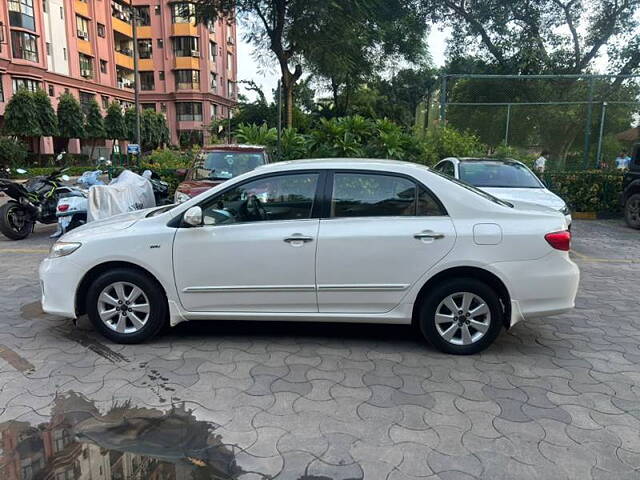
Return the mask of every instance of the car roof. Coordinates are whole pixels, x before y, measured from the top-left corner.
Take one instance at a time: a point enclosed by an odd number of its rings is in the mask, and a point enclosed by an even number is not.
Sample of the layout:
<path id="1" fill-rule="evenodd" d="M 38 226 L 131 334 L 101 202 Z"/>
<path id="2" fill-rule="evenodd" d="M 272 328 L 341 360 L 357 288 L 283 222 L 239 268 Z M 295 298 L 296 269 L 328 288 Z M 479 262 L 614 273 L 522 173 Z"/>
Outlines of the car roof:
<path id="1" fill-rule="evenodd" d="M 442 160 L 456 160 L 459 162 L 480 162 L 495 163 L 512 164 L 516 163 L 517 165 L 523 163 L 515 159 L 507 158 L 502 158 L 480 157 L 449 157 Z"/>
<path id="2" fill-rule="evenodd" d="M 300 168 L 347 169 L 356 169 L 360 170 L 373 169 L 377 170 L 412 169 L 430 170 L 426 166 L 410 162 L 385 159 L 363 158 L 318 158 L 316 159 L 304 159 L 278 162 L 264 165 L 257 167 L 260 171 L 271 170 L 280 170 L 293 167 Z"/>
<path id="3" fill-rule="evenodd" d="M 202 147 L 202 151 L 265 151 L 267 147 L 258 145 L 238 144 L 217 144 L 213 145 L 209 145 Z"/>

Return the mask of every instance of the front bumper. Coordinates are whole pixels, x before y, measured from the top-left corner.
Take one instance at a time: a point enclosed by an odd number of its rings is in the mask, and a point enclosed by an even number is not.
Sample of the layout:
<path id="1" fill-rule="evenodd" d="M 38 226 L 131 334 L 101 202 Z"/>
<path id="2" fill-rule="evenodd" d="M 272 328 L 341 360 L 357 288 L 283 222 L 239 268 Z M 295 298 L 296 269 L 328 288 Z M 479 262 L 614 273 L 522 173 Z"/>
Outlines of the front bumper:
<path id="1" fill-rule="evenodd" d="M 77 289 L 82 277 L 83 273 L 81 269 L 66 257 L 58 258 L 47 258 L 40 263 L 39 271 L 39 275 L 42 294 L 41 300 L 43 312 L 76 319 L 76 311 L 75 298 Z"/>
<path id="2" fill-rule="evenodd" d="M 563 313 L 574 308 L 579 282 L 579 270 L 577 266 L 565 252 L 553 252 L 540 259 L 528 261 L 495 263 L 490 266 L 505 280 L 511 296 L 511 313 L 510 326 L 527 319 L 549 316 Z"/>

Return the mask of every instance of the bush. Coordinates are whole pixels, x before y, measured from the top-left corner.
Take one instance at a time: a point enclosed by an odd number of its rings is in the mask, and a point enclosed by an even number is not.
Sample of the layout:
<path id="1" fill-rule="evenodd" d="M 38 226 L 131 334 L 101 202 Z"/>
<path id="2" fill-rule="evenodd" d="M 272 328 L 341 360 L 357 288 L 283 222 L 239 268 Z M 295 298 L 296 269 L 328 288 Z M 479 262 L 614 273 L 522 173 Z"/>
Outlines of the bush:
<path id="1" fill-rule="evenodd" d="M 143 157 L 144 164 L 149 168 L 153 170 L 164 169 L 169 169 L 188 168 L 192 163 L 194 156 L 193 150 L 185 152 L 167 149 L 157 149 L 148 154 Z"/>
<path id="2" fill-rule="evenodd" d="M 623 174 L 616 171 L 605 171 L 593 170 L 591 171 L 565 171 L 544 173 L 543 179 L 550 189 L 566 201 L 572 211 L 584 212 L 619 213 L 621 209 L 619 202 L 619 195 L 622 191 L 622 184 Z"/>
<path id="3" fill-rule="evenodd" d="M 479 137 L 473 134 L 461 132 L 449 127 L 439 127 L 428 131 L 424 141 L 424 150 L 423 163 L 427 165 L 433 165 L 444 158 L 452 156 L 466 157 L 481 156 L 485 156 L 486 146 L 480 142 Z"/>
<path id="4" fill-rule="evenodd" d="M 11 172 L 11 178 L 20 179 L 24 179 L 33 177 L 40 176 L 48 175 L 54 171 L 63 167 L 61 166 L 59 167 L 43 167 L 25 168 L 28 172 L 25 174 L 19 174 L 13 170 Z M 65 173 L 70 176 L 79 176 L 86 171 L 91 171 L 97 169 L 93 166 L 88 166 L 74 166 L 70 167 Z"/>
<path id="5" fill-rule="evenodd" d="M 0 137 L 0 168 L 6 168 L 8 167 L 15 168 L 24 166 L 27 156 L 27 150 L 24 144 L 14 138 L 8 137 Z"/>

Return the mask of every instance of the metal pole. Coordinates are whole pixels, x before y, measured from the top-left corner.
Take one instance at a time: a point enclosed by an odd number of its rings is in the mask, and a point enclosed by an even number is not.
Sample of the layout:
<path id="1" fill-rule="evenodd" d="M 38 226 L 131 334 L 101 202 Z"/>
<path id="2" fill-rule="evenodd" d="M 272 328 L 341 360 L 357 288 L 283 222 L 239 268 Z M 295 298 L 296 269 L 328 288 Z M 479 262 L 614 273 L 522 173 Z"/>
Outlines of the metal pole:
<path id="1" fill-rule="evenodd" d="M 511 108 L 511 104 L 507 104 L 507 114 L 506 119 L 505 134 L 504 143 L 506 147 L 508 145 L 508 141 L 510 124 Z"/>
<path id="2" fill-rule="evenodd" d="M 602 102 L 601 114 L 600 125 L 598 142 L 596 160 L 596 168 L 600 168 L 601 162 L 602 143 L 604 126 L 605 118 L 606 114 L 607 102 Z"/>
<path id="3" fill-rule="evenodd" d="M 227 144 L 231 144 L 231 106 L 227 107 Z"/>
<path id="4" fill-rule="evenodd" d="M 141 138 L 140 115 L 140 104 L 139 97 L 140 93 L 139 76 L 138 53 L 137 28 L 137 10 L 130 4 L 132 16 L 133 51 L 134 75 L 134 98 L 136 117 L 136 143 L 141 147 Z"/>
<path id="5" fill-rule="evenodd" d="M 590 143 L 591 129 L 593 106 L 593 102 L 595 81 L 594 77 L 590 77 L 589 82 L 587 110 L 585 125 L 584 149 L 583 162 L 583 167 L 586 167 L 588 164 L 590 149 Z"/>
<path id="6" fill-rule="evenodd" d="M 441 126 L 444 126 L 446 119 L 446 96 L 447 80 L 447 76 L 443 75 L 441 80 L 440 103 L 440 122 Z"/>
<path id="7" fill-rule="evenodd" d="M 278 111 L 277 134 L 277 157 L 280 161 L 282 157 L 281 147 L 282 127 L 282 95 L 281 80 L 278 80 L 278 87 L 277 85 L 278 93 Z"/>

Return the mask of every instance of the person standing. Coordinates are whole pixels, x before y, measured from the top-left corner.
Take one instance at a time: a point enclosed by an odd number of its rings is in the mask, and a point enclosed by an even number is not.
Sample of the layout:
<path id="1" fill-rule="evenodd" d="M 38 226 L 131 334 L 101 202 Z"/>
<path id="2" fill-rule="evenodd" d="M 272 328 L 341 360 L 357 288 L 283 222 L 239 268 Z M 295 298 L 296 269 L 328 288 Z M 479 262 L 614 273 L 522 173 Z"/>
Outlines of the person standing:
<path id="1" fill-rule="evenodd" d="M 630 158 L 625 151 L 621 151 L 615 160 L 615 165 L 616 169 L 621 170 L 627 169 L 629 166 L 630 162 Z"/>
<path id="2" fill-rule="evenodd" d="M 546 167 L 547 160 L 546 157 L 548 155 L 548 151 L 545 150 L 541 152 L 540 157 L 538 157 L 534 163 L 534 169 L 539 175 L 544 174 Z"/>

